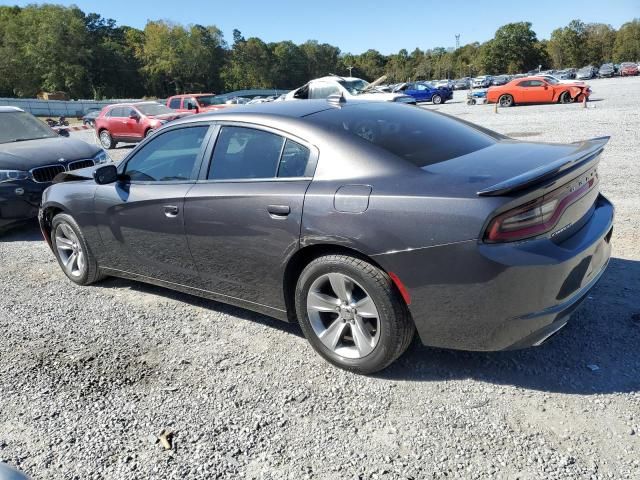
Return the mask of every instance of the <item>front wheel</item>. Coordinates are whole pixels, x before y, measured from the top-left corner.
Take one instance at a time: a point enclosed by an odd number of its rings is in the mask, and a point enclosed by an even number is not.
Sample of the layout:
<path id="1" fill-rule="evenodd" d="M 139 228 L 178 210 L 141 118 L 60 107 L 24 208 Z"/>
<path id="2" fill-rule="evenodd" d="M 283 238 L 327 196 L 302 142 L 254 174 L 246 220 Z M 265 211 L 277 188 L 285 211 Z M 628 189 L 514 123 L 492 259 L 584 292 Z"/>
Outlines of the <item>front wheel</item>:
<path id="1" fill-rule="evenodd" d="M 102 278 L 97 262 L 91 251 L 81 230 L 74 218 L 67 214 L 58 214 L 52 219 L 51 240 L 54 253 L 59 264 L 66 276 L 75 283 L 81 285 L 88 285 L 97 281 Z"/>
<path id="2" fill-rule="evenodd" d="M 378 268 L 364 260 L 346 255 L 330 255 L 316 258 L 303 271 L 296 286 L 296 311 L 302 330 L 314 349 L 325 359 L 338 367 L 361 374 L 367 374 L 382 370 L 398 358 L 408 347 L 413 337 L 415 329 L 407 307 L 390 278 Z"/>
<path id="3" fill-rule="evenodd" d="M 513 96 L 509 95 L 501 95 L 498 101 L 500 107 L 509 107 L 513 106 L 514 102 Z"/>
<path id="4" fill-rule="evenodd" d="M 559 103 L 566 104 L 570 103 L 573 101 L 569 92 L 567 91 L 566 91 L 562 93 L 559 98 Z"/>
<path id="5" fill-rule="evenodd" d="M 442 98 L 440 95 L 436 94 L 432 96 L 432 103 L 437 105 L 442 103 Z"/>

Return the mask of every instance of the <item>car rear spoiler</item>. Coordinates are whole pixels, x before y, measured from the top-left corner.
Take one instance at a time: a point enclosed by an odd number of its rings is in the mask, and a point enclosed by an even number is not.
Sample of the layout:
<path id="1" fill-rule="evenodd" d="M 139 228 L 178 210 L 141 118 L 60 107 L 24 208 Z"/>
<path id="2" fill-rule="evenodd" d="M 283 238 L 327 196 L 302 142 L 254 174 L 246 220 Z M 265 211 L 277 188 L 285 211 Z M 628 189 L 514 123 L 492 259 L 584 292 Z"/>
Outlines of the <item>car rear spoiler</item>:
<path id="1" fill-rule="evenodd" d="M 603 136 L 584 141 L 575 142 L 572 144 L 581 145 L 574 153 L 535 169 L 529 171 L 486 188 L 477 192 L 478 196 L 498 196 L 522 190 L 548 179 L 552 178 L 563 172 L 575 169 L 590 163 L 594 161 L 600 154 L 609 140 L 610 136 Z"/>

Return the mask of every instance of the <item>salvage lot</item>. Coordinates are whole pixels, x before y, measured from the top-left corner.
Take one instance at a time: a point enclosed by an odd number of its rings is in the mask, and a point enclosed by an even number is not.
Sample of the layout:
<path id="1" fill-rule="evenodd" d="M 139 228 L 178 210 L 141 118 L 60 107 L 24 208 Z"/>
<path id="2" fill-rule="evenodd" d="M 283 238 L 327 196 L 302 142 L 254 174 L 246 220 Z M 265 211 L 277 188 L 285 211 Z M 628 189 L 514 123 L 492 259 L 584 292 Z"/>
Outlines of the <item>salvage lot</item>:
<path id="1" fill-rule="evenodd" d="M 0 329 L 0 459 L 23 469 L 35 478 L 322 478 L 523 478 L 638 478 L 640 474 L 640 208 L 638 152 L 640 148 L 640 77 L 592 81 L 593 99 L 585 110 L 580 104 L 514 107 L 494 113 L 493 106 L 466 106 L 464 92 L 457 92 L 449 104 L 423 107 L 436 109 L 523 140 L 565 142 L 606 135 L 613 136 L 600 163 L 601 190 L 617 205 L 612 261 L 602 280 L 564 331 L 541 347 L 518 352 L 474 353 L 428 349 L 415 342 L 406 355 L 381 374 L 371 377 L 356 376 L 328 366 L 316 355 L 301 335 L 299 328 L 244 310 L 129 281 L 112 279 L 91 287 L 76 287 L 65 278 L 34 227 L 17 231 L 0 242 Z M 165 451 L 155 438 L 164 428 L 173 432 L 172 449 Z M 109 152 L 118 159 L 131 149 L 124 147 Z M 91 139 L 90 131 L 72 134 Z"/>

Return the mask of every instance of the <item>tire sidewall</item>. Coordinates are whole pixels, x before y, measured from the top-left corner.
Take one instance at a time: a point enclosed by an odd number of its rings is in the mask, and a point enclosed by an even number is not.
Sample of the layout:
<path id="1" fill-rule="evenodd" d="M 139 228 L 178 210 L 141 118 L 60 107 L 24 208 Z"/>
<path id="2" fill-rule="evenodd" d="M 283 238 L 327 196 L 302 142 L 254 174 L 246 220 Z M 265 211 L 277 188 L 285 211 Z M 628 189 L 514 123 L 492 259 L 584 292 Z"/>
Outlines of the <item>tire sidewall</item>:
<path id="1" fill-rule="evenodd" d="M 51 240 L 54 254 L 63 273 L 73 282 L 80 285 L 85 285 L 88 283 L 90 270 L 93 259 L 89 250 L 85 239 L 76 223 L 70 215 L 66 214 L 58 214 L 53 218 L 51 232 Z M 77 278 L 69 275 L 59 255 L 56 243 L 55 233 L 58 227 L 62 223 L 68 225 L 74 232 L 78 240 L 81 244 L 85 258 L 85 268 L 83 274 Z"/>
<path id="2" fill-rule="evenodd" d="M 503 94 L 498 100 L 498 102 L 499 106 L 504 107 L 510 107 L 514 105 L 513 97 L 507 94 Z M 505 99 L 510 99 L 509 103 L 507 105 L 503 105 L 502 102 L 503 97 Z"/>
<path id="3" fill-rule="evenodd" d="M 368 274 L 353 266 L 327 257 L 321 257 L 308 265 L 303 271 L 298 281 L 295 300 L 297 317 L 305 336 L 314 349 L 323 357 L 331 363 L 341 368 L 362 373 L 374 372 L 387 365 L 392 348 L 390 334 L 394 327 L 391 319 L 394 314 L 394 308 L 387 294 Z M 341 273 L 350 277 L 363 287 L 375 303 L 379 316 L 378 320 L 380 332 L 378 343 L 372 352 L 367 356 L 356 359 L 345 358 L 335 353 L 325 346 L 317 336 L 308 318 L 306 305 L 308 293 L 313 282 L 320 276 L 329 273 Z"/>
<path id="4" fill-rule="evenodd" d="M 442 103 L 442 98 L 440 95 L 436 94 L 432 97 L 432 102 L 433 104 L 438 105 Z"/>

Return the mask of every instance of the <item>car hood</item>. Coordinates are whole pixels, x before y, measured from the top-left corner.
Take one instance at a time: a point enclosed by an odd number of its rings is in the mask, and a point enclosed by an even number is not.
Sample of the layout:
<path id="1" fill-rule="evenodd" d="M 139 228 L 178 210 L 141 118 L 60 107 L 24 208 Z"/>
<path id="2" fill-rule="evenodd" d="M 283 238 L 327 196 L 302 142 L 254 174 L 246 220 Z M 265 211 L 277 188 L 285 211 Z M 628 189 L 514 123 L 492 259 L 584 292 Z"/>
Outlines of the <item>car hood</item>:
<path id="1" fill-rule="evenodd" d="M 356 100 L 363 100 L 386 101 L 394 102 L 397 98 L 406 97 L 408 95 L 401 93 L 393 93 L 371 92 L 366 92 L 350 97 Z"/>
<path id="2" fill-rule="evenodd" d="M 167 121 L 170 121 L 189 116 L 194 114 L 194 112 L 183 112 L 179 113 L 169 113 L 158 115 L 148 115 L 148 118 Z"/>
<path id="3" fill-rule="evenodd" d="M 75 139 L 60 137 L 49 138 L 12 143 L 0 144 L 0 169 L 28 170 L 40 166 L 58 163 L 63 158 L 65 162 L 83 159 L 90 159 L 102 149 L 94 145 Z"/>

